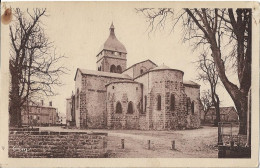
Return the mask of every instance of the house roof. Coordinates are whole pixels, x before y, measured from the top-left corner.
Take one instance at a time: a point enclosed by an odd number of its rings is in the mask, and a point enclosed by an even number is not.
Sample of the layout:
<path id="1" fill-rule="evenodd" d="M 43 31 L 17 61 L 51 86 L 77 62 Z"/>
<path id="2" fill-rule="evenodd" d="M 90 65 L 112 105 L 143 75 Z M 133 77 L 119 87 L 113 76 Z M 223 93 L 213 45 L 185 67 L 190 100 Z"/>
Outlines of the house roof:
<path id="1" fill-rule="evenodd" d="M 200 87 L 200 85 L 190 80 L 186 81 L 183 81 L 183 84 L 187 86 L 193 86 Z"/>
<path id="2" fill-rule="evenodd" d="M 82 69 L 78 68 L 75 75 L 74 82 L 76 79 L 77 73 L 80 72 L 81 74 L 94 76 L 107 77 L 114 78 L 127 79 L 131 80 L 132 79 L 129 75 L 125 74 L 113 73 L 101 71 L 92 70 Z"/>
<path id="3" fill-rule="evenodd" d="M 154 71 L 169 70 L 174 71 L 178 71 L 182 73 L 184 76 L 184 72 L 180 70 L 171 68 L 163 64 L 163 65 L 158 66 L 145 72 L 144 73 L 139 75 L 140 76 L 135 77 L 134 80 L 140 77 L 144 76 L 144 75 Z"/>
<path id="4" fill-rule="evenodd" d="M 101 45 L 100 51 L 105 50 L 116 51 L 124 53 L 127 53 L 125 46 L 118 40 L 115 34 L 114 29 L 115 29 L 113 23 L 112 23 L 110 27 L 110 34 L 108 38 L 102 46 Z"/>
<path id="5" fill-rule="evenodd" d="M 56 108 L 51 106 L 39 105 L 29 105 L 29 107 L 43 108 L 56 109 L 58 108 Z M 23 105 L 23 107 L 26 107 L 26 105 Z"/>
<path id="6" fill-rule="evenodd" d="M 180 72 L 184 74 L 184 72 L 180 70 L 171 68 L 167 66 L 164 64 L 161 65 L 156 67 L 150 70 L 149 71 L 149 72 L 154 71 L 167 70 L 179 71 Z"/>
<path id="7" fill-rule="evenodd" d="M 149 59 L 142 61 L 134 64 L 123 71 L 124 72 L 139 64 L 146 62 L 150 62 L 156 66 L 158 65 L 156 64 L 152 61 Z"/>

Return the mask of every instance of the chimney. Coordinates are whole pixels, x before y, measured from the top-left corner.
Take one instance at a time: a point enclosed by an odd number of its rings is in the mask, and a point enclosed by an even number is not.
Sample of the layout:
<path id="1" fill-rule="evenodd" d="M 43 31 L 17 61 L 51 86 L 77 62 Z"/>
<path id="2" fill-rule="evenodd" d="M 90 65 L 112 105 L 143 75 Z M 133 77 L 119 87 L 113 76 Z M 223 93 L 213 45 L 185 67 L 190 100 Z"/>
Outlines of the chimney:
<path id="1" fill-rule="evenodd" d="M 41 104 L 43 107 L 44 103 L 44 102 L 45 101 L 41 100 Z"/>
<path id="2" fill-rule="evenodd" d="M 49 104 L 50 107 L 52 107 L 52 101 L 50 101 Z"/>

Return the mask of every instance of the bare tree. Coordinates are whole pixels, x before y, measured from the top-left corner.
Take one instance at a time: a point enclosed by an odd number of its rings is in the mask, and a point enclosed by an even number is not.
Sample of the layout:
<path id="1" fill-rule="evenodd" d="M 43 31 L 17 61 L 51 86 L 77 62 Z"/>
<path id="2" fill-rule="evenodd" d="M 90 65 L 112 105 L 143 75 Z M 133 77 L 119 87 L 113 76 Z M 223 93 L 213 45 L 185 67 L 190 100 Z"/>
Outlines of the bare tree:
<path id="1" fill-rule="evenodd" d="M 21 111 L 27 102 L 33 102 L 43 96 L 51 96 L 56 95 L 52 88 L 56 85 L 60 85 L 61 83 L 59 76 L 65 72 L 66 68 L 57 64 L 64 56 L 57 57 L 53 46 L 45 34 L 41 18 L 46 17 L 46 9 L 34 9 L 30 12 L 28 9 L 23 13 L 18 7 L 14 12 L 15 19 L 9 28 L 10 30 L 11 45 L 9 66 L 11 77 L 11 81 L 9 97 L 9 106 L 10 126 L 16 126 L 21 127 Z"/>
<path id="2" fill-rule="evenodd" d="M 204 122 L 205 124 L 207 113 L 208 115 L 209 109 L 213 106 L 212 99 L 212 95 L 210 91 L 211 90 L 206 90 L 208 91 L 203 91 L 201 96 L 200 101 L 203 107 L 204 117 Z"/>
<path id="3" fill-rule="evenodd" d="M 214 121 L 214 125 L 217 126 L 218 126 L 218 122 L 220 122 L 220 100 L 218 95 L 216 91 L 217 86 L 219 77 L 216 68 L 216 66 L 213 60 L 208 58 L 207 57 L 206 53 L 202 53 L 200 57 L 198 63 L 199 74 L 198 75 L 198 80 L 207 81 L 210 86 L 210 90 L 211 100 L 215 108 L 216 114 L 216 120 Z"/>
<path id="4" fill-rule="evenodd" d="M 153 30 L 157 26 L 164 26 L 164 21 L 168 17 L 172 18 L 172 27 L 174 28 L 177 23 L 180 22 L 183 29 L 183 42 L 190 41 L 194 48 L 203 47 L 203 49 L 210 50 L 213 59 L 216 66 L 219 77 L 228 93 L 231 97 L 236 107 L 239 117 L 240 123 L 239 134 L 247 134 L 246 124 L 247 120 L 247 115 L 246 115 L 248 106 L 247 101 L 248 92 L 251 86 L 251 79 L 252 37 L 251 33 L 252 29 L 251 23 L 252 21 L 252 9 L 232 9 L 208 9 L 204 8 L 200 9 L 195 8 L 193 9 L 183 9 L 174 16 L 174 12 L 166 8 L 150 9 L 136 9 L 136 11 L 145 15 L 148 20 L 151 30 Z M 223 58 L 228 56 L 233 58 L 236 71 L 239 83 L 239 86 L 230 81 L 229 77 L 227 75 L 227 70 Z M 226 50 L 232 48 L 232 53 L 226 53 Z"/>

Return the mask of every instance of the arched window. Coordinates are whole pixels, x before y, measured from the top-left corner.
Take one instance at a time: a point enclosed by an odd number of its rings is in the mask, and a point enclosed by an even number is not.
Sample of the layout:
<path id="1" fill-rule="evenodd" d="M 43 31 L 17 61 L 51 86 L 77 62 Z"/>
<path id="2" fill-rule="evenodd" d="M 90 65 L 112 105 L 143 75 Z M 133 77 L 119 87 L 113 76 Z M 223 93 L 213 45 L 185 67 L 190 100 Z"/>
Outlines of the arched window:
<path id="1" fill-rule="evenodd" d="M 171 94 L 170 103 L 170 110 L 173 111 L 175 110 L 175 98 L 174 94 Z"/>
<path id="2" fill-rule="evenodd" d="M 144 108 L 144 112 L 146 112 L 147 102 L 147 96 L 145 96 L 145 103 Z"/>
<path id="3" fill-rule="evenodd" d="M 157 110 L 161 110 L 161 96 L 159 94 L 157 97 Z"/>
<path id="4" fill-rule="evenodd" d="M 77 89 L 76 102 L 76 107 L 78 110 L 79 106 L 79 89 Z"/>
<path id="5" fill-rule="evenodd" d="M 116 107 L 116 113 L 122 113 L 122 106 L 120 102 L 117 102 Z"/>
<path id="6" fill-rule="evenodd" d="M 115 65 L 111 65 L 110 70 L 110 72 L 115 73 L 116 71 L 116 66 Z"/>
<path id="7" fill-rule="evenodd" d="M 122 69 L 120 65 L 118 65 L 117 68 L 117 73 L 122 73 Z"/>
<path id="8" fill-rule="evenodd" d="M 133 114 L 133 103 L 130 101 L 128 104 L 128 106 L 127 113 L 132 114 Z"/>
<path id="9" fill-rule="evenodd" d="M 193 115 L 194 113 L 194 101 L 192 101 L 191 106 L 191 111 Z"/>
<path id="10" fill-rule="evenodd" d="M 140 72 L 140 74 L 143 74 L 143 69 L 141 69 Z"/>
<path id="11" fill-rule="evenodd" d="M 190 99 L 191 98 L 187 97 L 186 110 L 187 108 L 187 114 L 189 114 L 190 101 Z"/>

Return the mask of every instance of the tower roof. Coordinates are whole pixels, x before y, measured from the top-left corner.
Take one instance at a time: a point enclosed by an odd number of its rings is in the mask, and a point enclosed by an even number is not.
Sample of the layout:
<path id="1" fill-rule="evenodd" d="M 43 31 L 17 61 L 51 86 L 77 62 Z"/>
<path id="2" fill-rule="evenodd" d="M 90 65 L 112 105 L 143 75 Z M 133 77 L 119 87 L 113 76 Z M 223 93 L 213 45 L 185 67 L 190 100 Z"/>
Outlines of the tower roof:
<path id="1" fill-rule="evenodd" d="M 105 42 L 101 47 L 101 51 L 103 50 L 107 50 L 120 52 L 127 53 L 125 46 L 116 38 L 114 30 L 115 29 L 113 23 L 113 21 L 110 27 L 110 34 L 108 38 Z"/>

